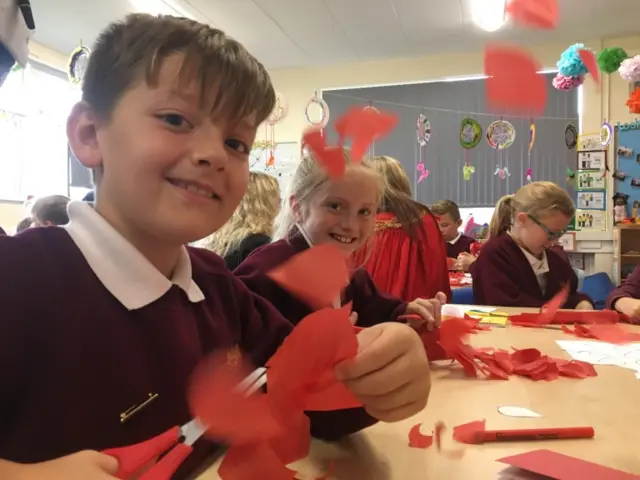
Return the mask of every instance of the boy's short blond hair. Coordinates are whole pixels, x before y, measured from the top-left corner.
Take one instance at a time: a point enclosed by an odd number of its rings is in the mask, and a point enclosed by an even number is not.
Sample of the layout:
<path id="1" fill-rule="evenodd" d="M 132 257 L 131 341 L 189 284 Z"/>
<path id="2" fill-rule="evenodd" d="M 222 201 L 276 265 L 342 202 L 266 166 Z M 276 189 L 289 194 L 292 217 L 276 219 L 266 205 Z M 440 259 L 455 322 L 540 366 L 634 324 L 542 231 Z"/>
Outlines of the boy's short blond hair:
<path id="1" fill-rule="evenodd" d="M 450 200 L 441 200 L 434 204 L 431 209 L 434 214 L 438 216 L 449 214 L 454 222 L 461 220 L 461 216 L 460 211 L 458 205 L 454 202 Z"/>
<path id="2" fill-rule="evenodd" d="M 184 56 L 178 79 L 178 88 L 195 80 L 199 83 L 199 103 L 210 109 L 212 115 L 221 116 L 235 122 L 254 114 L 256 127 L 268 117 L 275 105 L 275 93 L 270 77 L 263 65 L 239 43 L 221 31 L 204 24 L 184 18 L 162 15 L 133 14 L 128 16 L 122 21 L 111 24 L 100 34 L 91 53 L 82 86 L 82 100 L 90 104 L 98 116 L 108 119 L 125 92 L 142 81 L 153 87 L 157 85 L 159 73 L 164 60 L 171 55 L 180 54 Z M 99 178 L 99 172 L 94 172 L 94 182 Z"/>

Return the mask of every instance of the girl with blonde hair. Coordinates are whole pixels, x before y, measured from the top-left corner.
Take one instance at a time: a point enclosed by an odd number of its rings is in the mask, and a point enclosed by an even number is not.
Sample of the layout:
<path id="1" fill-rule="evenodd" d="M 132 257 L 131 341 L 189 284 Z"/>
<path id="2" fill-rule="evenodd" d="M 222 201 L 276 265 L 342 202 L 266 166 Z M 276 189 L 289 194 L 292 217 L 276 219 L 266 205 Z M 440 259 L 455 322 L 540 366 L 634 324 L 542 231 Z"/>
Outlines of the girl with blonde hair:
<path id="1" fill-rule="evenodd" d="M 241 202 L 230 219 L 217 231 L 199 243 L 201 247 L 209 249 L 223 257 L 229 269 L 233 270 L 254 250 L 271 242 L 275 219 L 280 207 L 280 191 L 278 182 L 273 176 L 260 172 L 250 172 L 247 191 Z"/>
<path id="2" fill-rule="evenodd" d="M 502 197 L 497 204 L 489 228 L 490 237 L 478 258 L 472 271 L 475 302 L 480 305 L 541 307 L 565 286 L 569 285 L 569 295 L 563 308 L 591 310 L 593 306 L 589 297 L 577 291 L 578 279 L 571 266 L 561 254 L 552 248 L 565 233 L 575 211 L 574 203 L 567 192 L 552 182 L 534 182 L 521 187 L 515 194 Z"/>
<path id="3" fill-rule="evenodd" d="M 292 179 L 290 192 L 276 221 L 275 242 L 251 254 L 234 272 L 253 292 L 267 299 L 278 308 L 283 315 L 295 324 L 312 312 L 312 308 L 283 289 L 267 276 L 267 272 L 299 253 L 315 245 L 330 244 L 339 248 L 344 254 L 345 261 L 349 261 L 352 254 L 366 243 L 374 229 L 376 212 L 382 199 L 383 182 L 379 174 L 365 158 L 360 162 L 353 162 L 348 151 L 344 151 L 346 170 L 344 176 L 334 180 L 330 179 L 312 155 L 303 156 Z M 442 298 L 429 300 L 418 298 L 407 303 L 399 298 L 388 296 L 379 292 L 366 270 L 357 268 L 345 282 L 346 287 L 341 297 L 336 299 L 331 306 L 336 307 L 352 302 L 352 308 L 360 326 L 368 326 L 387 321 L 396 321 L 398 316 L 409 314 L 418 315 L 422 320 L 417 324 L 426 323 L 428 329 L 439 324 Z"/>
<path id="4" fill-rule="evenodd" d="M 428 207 L 412 199 L 409 180 L 403 167 L 396 159 L 386 156 L 372 158 L 372 165 L 385 181 L 382 200 L 375 219 L 375 233 L 370 243 L 365 245 L 354 253 L 354 260 L 368 271 L 378 288 L 406 301 L 419 297 L 430 298 L 441 292 L 443 301 L 451 298 L 447 264 L 445 243 L 435 218 Z"/>

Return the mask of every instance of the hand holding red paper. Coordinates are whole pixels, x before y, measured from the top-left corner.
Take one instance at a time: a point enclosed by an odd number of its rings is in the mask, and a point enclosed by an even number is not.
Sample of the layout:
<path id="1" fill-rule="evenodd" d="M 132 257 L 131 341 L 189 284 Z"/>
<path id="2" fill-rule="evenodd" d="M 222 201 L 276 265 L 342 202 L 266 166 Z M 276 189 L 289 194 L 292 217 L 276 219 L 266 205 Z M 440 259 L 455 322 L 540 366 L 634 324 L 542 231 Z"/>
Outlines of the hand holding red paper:
<path id="1" fill-rule="evenodd" d="M 418 298 L 408 304 L 405 313 L 407 319 L 410 326 L 416 330 L 422 328 L 423 324 L 429 330 L 440 326 L 441 322 L 441 313 L 442 307 L 447 301 L 446 295 L 439 291 L 433 299 L 424 299 Z"/>
<path id="2" fill-rule="evenodd" d="M 615 303 L 615 309 L 619 312 L 629 317 L 629 320 L 633 323 L 640 323 L 640 300 L 634 298 L 628 297 L 624 297 L 619 299 Z"/>
<path id="3" fill-rule="evenodd" d="M 19 470 L 15 472 L 15 478 L 50 480 L 68 480 L 72 478 L 80 478 L 89 480 L 117 480 L 116 473 L 118 469 L 118 463 L 116 459 L 107 455 L 94 451 L 83 451 L 49 461 L 35 464 L 16 465 Z"/>
<path id="4" fill-rule="evenodd" d="M 353 358 L 338 365 L 335 370 L 336 375 L 363 404 L 370 415 L 382 421 L 393 422 L 402 420 L 421 411 L 426 405 L 431 385 L 429 367 L 423 344 L 414 330 L 407 326 L 399 323 L 388 322 L 362 330 L 358 335 L 358 354 Z"/>

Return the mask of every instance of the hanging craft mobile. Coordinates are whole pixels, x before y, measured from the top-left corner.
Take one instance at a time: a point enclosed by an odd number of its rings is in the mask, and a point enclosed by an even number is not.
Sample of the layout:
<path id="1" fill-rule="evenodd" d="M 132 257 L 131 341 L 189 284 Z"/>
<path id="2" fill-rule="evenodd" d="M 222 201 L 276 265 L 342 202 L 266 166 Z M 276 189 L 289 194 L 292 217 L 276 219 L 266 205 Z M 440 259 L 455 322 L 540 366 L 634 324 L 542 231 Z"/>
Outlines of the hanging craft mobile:
<path id="1" fill-rule="evenodd" d="M 486 134 L 487 141 L 490 147 L 496 150 L 499 157 L 499 161 L 494 174 L 503 180 L 511 175 L 508 166 L 508 160 L 503 163 L 503 156 L 502 151 L 505 150 L 511 146 L 515 140 L 515 127 L 509 122 L 501 119 L 489 125 Z"/>
<path id="2" fill-rule="evenodd" d="M 526 182 L 532 182 L 533 176 L 533 172 L 531 166 L 531 155 L 533 147 L 535 143 L 536 135 L 536 127 L 532 119 L 530 125 L 529 137 L 530 141 L 529 140 L 528 157 L 528 168 L 526 174 Z"/>
<path id="3" fill-rule="evenodd" d="M 567 167 L 566 172 L 566 181 L 568 185 L 569 186 L 573 188 L 575 180 L 576 172 L 573 170 Z"/>
<path id="4" fill-rule="evenodd" d="M 329 118 L 329 109 L 327 104 L 322 98 L 318 96 L 317 91 L 311 99 L 310 99 L 305 108 L 305 117 L 307 121 L 311 126 L 323 128 L 328 124 Z M 314 108 L 318 108 L 320 111 L 319 119 L 315 121 L 312 117 L 311 110 Z"/>
<path id="5" fill-rule="evenodd" d="M 628 106 L 630 113 L 636 114 L 640 114 L 640 86 L 632 92 L 626 102 L 627 107 Z"/>
<path id="6" fill-rule="evenodd" d="M 266 167 L 269 167 L 273 168 L 275 164 L 275 157 L 274 152 L 276 143 L 275 140 L 275 125 L 283 120 L 288 115 L 288 104 L 284 96 L 276 91 L 276 101 L 272 111 L 265 121 L 266 129 L 266 136 L 265 140 L 269 147 L 269 154 L 266 161 Z"/>
<path id="7" fill-rule="evenodd" d="M 600 137 L 600 142 L 602 147 L 606 148 L 612 140 L 613 133 L 613 129 L 610 123 L 605 120 L 601 128 Z M 605 174 L 610 171 L 606 154 L 605 156 L 604 169 L 603 169 L 601 178 L 603 178 L 607 175 Z"/>
<path id="8" fill-rule="evenodd" d="M 90 49 L 86 46 L 82 45 L 82 41 L 79 47 L 74 50 L 69 58 L 67 73 L 69 81 L 74 85 L 80 85 L 84 77 L 89 57 L 91 53 Z"/>
<path id="9" fill-rule="evenodd" d="M 619 47 L 610 47 L 604 49 L 598 53 L 597 58 L 598 65 L 601 71 L 608 74 L 615 72 L 619 69 L 623 61 L 627 59 L 628 55 L 626 51 Z"/>
<path id="10" fill-rule="evenodd" d="M 626 81 L 633 83 L 640 82 L 640 54 L 622 61 L 618 71 L 621 77 Z"/>
<path id="11" fill-rule="evenodd" d="M 469 163 L 469 151 L 474 148 L 480 143 L 482 136 L 482 128 L 478 122 L 474 119 L 467 117 L 462 120 L 460 127 L 460 143 L 465 151 L 465 163 L 463 167 L 463 177 L 466 181 L 470 180 L 473 173 L 475 173 L 475 167 Z"/>
<path id="12" fill-rule="evenodd" d="M 565 143 L 568 149 L 571 150 L 575 148 L 577 144 L 578 134 L 576 127 L 572 124 L 568 124 L 565 128 Z"/>
<path id="13" fill-rule="evenodd" d="M 424 163 L 423 150 L 430 140 L 431 132 L 430 122 L 424 114 L 420 114 L 417 119 L 416 129 L 417 143 L 418 143 L 419 159 L 417 169 L 419 173 L 418 182 L 419 183 L 428 178 L 429 172 Z"/>

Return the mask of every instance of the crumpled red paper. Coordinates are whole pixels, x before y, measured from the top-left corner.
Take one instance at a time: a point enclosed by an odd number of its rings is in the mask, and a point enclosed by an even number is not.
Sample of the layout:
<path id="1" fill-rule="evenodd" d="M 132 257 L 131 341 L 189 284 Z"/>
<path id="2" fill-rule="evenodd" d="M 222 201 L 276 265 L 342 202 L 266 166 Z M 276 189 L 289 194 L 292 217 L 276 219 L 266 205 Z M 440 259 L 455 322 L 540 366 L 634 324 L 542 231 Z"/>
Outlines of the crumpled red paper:
<path id="1" fill-rule="evenodd" d="M 346 168 L 343 146 L 347 139 L 351 139 L 351 159 L 355 162 L 359 162 L 371 144 L 376 140 L 389 134 L 399 121 L 397 115 L 370 107 L 353 107 L 336 120 L 335 127 L 339 137 L 338 145 L 332 146 L 328 145 L 324 130 L 318 127 L 308 128 L 303 135 L 302 142 L 314 155 L 317 160 L 325 169 L 330 178 L 335 179 L 343 176 Z"/>
<path id="2" fill-rule="evenodd" d="M 332 410 L 357 407 L 362 405 L 341 382 L 337 381 L 333 372 L 335 365 L 356 355 L 358 347 L 356 334 L 349 317 L 351 304 L 339 309 L 328 308 L 314 312 L 301 321 L 267 363 L 268 394 L 257 393 L 248 397 L 237 388 L 250 369 L 243 365 L 230 367 L 220 355 L 214 355 L 195 370 L 189 393 L 190 405 L 193 415 L 199 417 L 208 428 L 207 435 L 215 440 L 229 443 L 230 447 L 218 471 L 222 480 L 253 480 L 259 478 L 293 480 L 295 472 L 285 466 L 307 456 L 310 443 L 309 421 L 303 410 Z"/>
<path id="3" fill-rule="evenodd" d="M 559 8 L 556 0 L 512 0 L 506 5 L 506 10 L 514 20 L 521 25 L 542 29 L 553 29 L 557 27 L 559 16 Z"/>
<path id="4" fill-rule="evenodd" d="M 595 371 L 591 365 L 576 360 L 570 361 L 550 357 L 533 348 L 511 351 L 489 348 L 475 348 L 463 341 L 474 331 L 479 320 L 470 318 L 464 319 L 455 318 L 444 321 L 439 329 L 421 333 L 429 360 L 452 359 L 458 362 L 462 367 L 466 376 L 475 377 L 482 375 L 489 379 L 497 379 L 508 380 L 510 375 L 516 375 L 528 377 L 534 380 L 554 380 L 560 376 L 576 378 L 584 378 L 597 375 Z"/>

